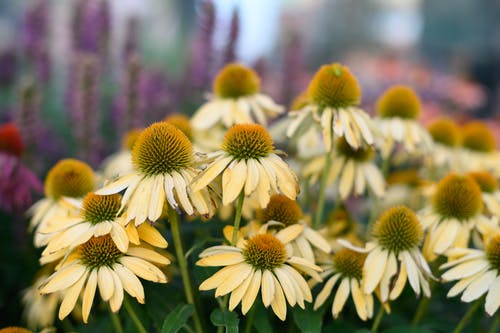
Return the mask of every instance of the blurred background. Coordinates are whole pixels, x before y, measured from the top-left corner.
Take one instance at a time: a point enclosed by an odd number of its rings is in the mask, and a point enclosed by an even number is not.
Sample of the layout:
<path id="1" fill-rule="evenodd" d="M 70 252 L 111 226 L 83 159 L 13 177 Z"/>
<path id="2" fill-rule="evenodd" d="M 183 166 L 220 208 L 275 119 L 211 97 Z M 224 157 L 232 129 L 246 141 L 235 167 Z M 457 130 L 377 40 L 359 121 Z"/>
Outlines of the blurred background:
<path id="1" fill-rule="evenodd" d="M 61 158 L 70 156 L 83 159 L 96 169 L 104 157 L 119 149 L 122 135 L 130 129 L 144 126 L 177 111 L 191 115 L 203 102 L 215 74 L 224 64 L 240 61 L 254 68 L 262 78 L 262 90 L 287 107 L 294 97 L 304 90 L 315 71 L 324 63 L 339 62 L 347 64 L 358 78 L 363 89 L 363 106 L 371 112 L 375 100 L 390 84 L 401 83 L 411 85 L 421 96 L 424 106 L 423 123 L 439 115 L 449 115 L 462 122 L 471 118 L 484 118 L 500 139 L 500 2 L 487 0 L 371 0 L 367 1 L 333 0 L 31 0 L 0 0 L 0 127 L 12 121 L 19 128 L 24 145 L 21 159 L 42 181 L 48 168 Z M 25 222 L 19 222 L 17 238 L 11 238 L 4 221 L 0 221 L 3 249 L 0 267 L 0 322 L 19 323 L 21 310 L 18 301 L 20 290 L 29 285 L 37 267 L 35 251 L 27 239 Z M 23 212 L 32 202 L 26 199 L 13 215 L 1 215 L 2 219 L 22 219 Z M 0 128 L 0 152 L 7 151 L 5 140 Z M 0 187 L 0 195 L 12 195 L 11 191 Z M 28 262 L 19 259 L 19 252 L 33 260 Z"/>

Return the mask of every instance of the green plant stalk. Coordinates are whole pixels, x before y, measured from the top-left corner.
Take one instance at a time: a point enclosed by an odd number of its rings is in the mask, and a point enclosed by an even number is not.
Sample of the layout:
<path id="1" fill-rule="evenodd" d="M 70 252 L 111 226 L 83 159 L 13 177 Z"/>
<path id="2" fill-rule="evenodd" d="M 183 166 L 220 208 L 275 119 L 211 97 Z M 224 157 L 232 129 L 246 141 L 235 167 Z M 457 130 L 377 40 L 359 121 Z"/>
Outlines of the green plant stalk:
<path id="1" fill-rule="evenodd" d="M 500 324 L 500 315 L 496 315 L 496 318 L 491 327 L 489 331 L 489 333 L 497 333 L 497 329 L 499 328 Z"/>
<path id="2" fill-rule="evenodd" d="M 430 298 L 422 297 L 422 298 L 419 302 L 415 315 L 412 321 L 412 326 L 415 327 L 418 325 L 426 313 L 430 303 Z"/>
<path id="3" fill-rule="evenodd" d="M 383 305 L 380 305 L 380 307 L 372 325 L 371 330 L 371 332 L 377 332 L 378 329 L 380 325 L 382 319 L 385 312 Z"/>
<path id="4" fill-rule="evenodd" d="M 113 325 L 114 331 L 118 333 L 124 333 L 122 325 L 120 321 L 120 319 L 117 313 L 112 312 L 110 308 L 109 314 L 110 312 L 110 317 Z"/>
<path id="5" fill-rule="evenodd" d="M 195 331 L 198 333 L 202 333 L 203 331 L 200 319 L 196 305 L 194 300 L 191 282 L 189 274 L 187 261 L 184 253 L 180 231 L 180 222 L 177 213 L 173 208 L 168 205 L 168 218 L 170 222 L 173 240 L 177 258 L 179 265 L 183 282 L 184 290 L 187 302 L 191 304 L 195 305 L 195 310 L 193 315 L 193 319 L 195 326 Z"/>
<path id="6" fill-rule="evenodd" d="M 453 332 L 454 333 L 460 333 L 465 327 L 481 304 L 483 298 L 479 298 L 481 299 L 476 300 L 469 308 L 465 314 L 457 325 Z"/>
<path id="7" fill-rule="evenodd" d="M 147 333 L 147 331 L 142 324 L 131 305 L 130 304 L 127 297 L 125 297 L 123 301 L 124 306 L 126 310 L 133 322 L 137 330 L 137 332 L 142 333 Z"/>
<path id="8" fill-rule="evenodd" d="M 318 197 L 318 203 L 315 217 L 313 227 L 316 229 L 321 225 L 325 203 L 326 197 L 326 191 L 328 176 L 330 169 L 332 161 L 331 152 L 327 152 L 325 156 L 325 163 L 320 182 L 320 187 Z"/>
<path id="9" fill-rule="evenodd" d="M 245 325 L 244 333 L 251 333 L 253 324 L 253 322 L 256 310 L 255 309 L 255 303 L 250 310 L 247 316 L 246 327 Z"/>

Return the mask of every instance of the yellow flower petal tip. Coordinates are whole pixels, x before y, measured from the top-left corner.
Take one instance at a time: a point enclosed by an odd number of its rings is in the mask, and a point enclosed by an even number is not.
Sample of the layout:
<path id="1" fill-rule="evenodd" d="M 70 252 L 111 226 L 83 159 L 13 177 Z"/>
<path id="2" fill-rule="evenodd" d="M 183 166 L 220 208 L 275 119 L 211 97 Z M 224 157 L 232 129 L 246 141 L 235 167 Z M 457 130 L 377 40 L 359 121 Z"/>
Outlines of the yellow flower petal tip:
<path id="1" fill-rule="evenodd" d="M 339 154 L 351 159 L 361 162 L 364 162 L 372 159 L 374 156 L 375 151 L 374 151 L 373 147 L 369 146 L 362 146 L 357 149 L 353 148 L 347 141 L 345 137 L 339 137 L 336 142 L 336 147 L 335 145 L 336 150 Z"/>
<path id="2" fill-rule="evenodd" d="M 355 76 L 350 72 L 349 68 L 338 63 L 335 63 L 327 65 L 323 65 L 317 72 L 309 84 L 307 91 L 308 96 L 311 102 L 325 107 L 340 108 L 358 105 L 361 100 L 361 88 Z"/>
<path id="3" fill-rule="evenodd" d="M 398 206 L 386 210 L 379 218 L 373 226 L 373 235 L 378 241 L 382 247 L 395 253 L 399 253 L 406 250 L 411 250 L 420 244 L 424 235 L 423 228 L 416 215 L 412 210 L 404 206 Z"/>
<path id="4" fill-rule="evenodd" d="M 191 164 L 193 156 L 193 151 L 192 144 L 183 132 L 173 125 L 165 122 L 159 122 L 151 125 L 142 132 L 136 142 L 132 151 L 132 161 L 136 169 L 145 174 L 152 176 L 181 170 L 187 167 Z"/>
<path id="5" fill-rule="evenodd" d="M 142 132 L 144 130 L 141 128 L 136 128 L 138 129 L 133 129 L 129 131 L 123 136 L 122 141 L 122 147 L 127 150 L 132 151 L 135 144 L 135 143 Z"/>
<path id="6" fill-rule="evenodd" d="M 258 124 L 238 124 L 230 128 L 225 135 L 224 140 L 221 148 L 230 155 L 238 160 L 259 159 L 268 156 L 274 149 L 272 138 L 264 127 Z"/>
<path id="7" fill-rule="evenodd" d="M 270 221 L 275 221 L 283 223 L 286 226 L 292 225 L 298 223 L 302 216 L 302 212 L 301 208 L 298 203 L 294 200 L 290 199 L 284 195 L 272 195 L 269 202 L 265 209 L 261 209 L 256 212 L 258 219 L 263 223 Z"/>
<path id="8" fill-rule="evenodd" d="M 48 173 L 45 182 L 45 192 L 46 196 L 56 199 L 60 198 L 62 196 L 73 197 L 75 198 L 83 196 L 94 189 L 95 185 L 95 175 L 91 168 L 85 163 L 75 159 L 63 159 L 51 168 Z"/>
<path id="9" fill-rule="evenodd" d="M 446 146 L 455 147 L 460 145 L 462 140 L 462 135 L 459 127 L 456 122 L 451 119 L 447 118 L 441 118 L 432 123 L 428 128 L 428 130 L 432 137 L 435 142 L 442 144 Z"/>
<path id="10" fill-rule="evenodd" d="M 498 187 L 498 184 L 496 178 L 490 173 L 486 171 L 479 171 L 475 172 L 470 172 L 468 175 L 473 178 L 476 183 L 478 184 L 481 189 L 482 193 L 483 192 L 491 193 L 496 191 Z"/>
<path id="11" fill-rule="evenodd" d="M 482 201 L 481 189 L 478 184 L 469 176 L 462 176 L 455 174 L 449 174 L 438 183 L 436 191 L 433 196 L 432 201 L 435 210 L 442 216 L 448 218 L 455 218 L 461 221 L 467 220 L 481 212 L 483 206 Z"/>
<path id="12" fill-rule="evenodd" d="M 90 193 L 86 195 L 83 201 L 83 205 L 82 214 L 85 220 L 95 224 L 106 221 L 113 221 L 116 217 L 120 208 L 121 202 L 121 194 L 103 195 L 98 195 L 94 193 Z"/>
<path id="13" fill-rule="evenodd" d="M 286 260 L 286 254 L 285 245 L 273 235 L 269 234 L 259 234 L 254 236 L 247 241 L 246 247 L 243 251 L 243 255 L 247 263 L 257 269 L 264 270 L 271 270 L 284 264 Z"/>
<path id="14" fill-rule="evenodd" d="M 193 130 L 191 126 L 190 121 L 188 117 L 182 114 L 176 113 L 174 113 L 164 118 L 164 121 L 168 123 L 173 125 L 183 132 L 189 140 L 192 140 L 193 136 Z"/>
<path id="15" fill-rule="evenodd" d="M 79 246 L 78 251 L 81 258 L 82 264 L 90 269 L 93 269 L 105 266 L 112 267 L 118 260 L 123 254 L 117 247 L 113 241 L 110 235 L 107 235 L 99 237 L 93 237 L 83 244 Z"/>
<path id="16" fill-rule="evenodd" d="M 332 258 L 335 269 L 339 272 L 344 276 L 361 280 L 363 268 L 367 254 L 354 251 L 350 249 L 344 248 L 335 253 Z"/>
<path id="17" fill-rule="evenodd" d="M 380 117 L 387 118 L 398 117 L 408 119 L 415 119 L 420 115 L 421 103 L 419 98 L 412 88 L 402 85 L 395 85 L 386 90 L 379 98 L 376 104 L 376 112 Z"/>
<path id="18" fill-rule="evenodd" d="M 491 130 L 483 123 L 479 121 L 474 121 L 467 124 L 462 128 L 463 138 L 463 147 L 467 148 L 474 151 L 483 152 L 492 152 L 495 148 L 495 139 L 493 134 Z"/>
<path id="19" fill-rule="evenodd" d="M 486 248 L 486 256 L 492 267 L 498 271 L 496 272 L 500 272 L 500 234 L 497 234 L 491 238 L 488 242 Z"/>
<path id="20" fill-rule="evenodd" d="M 260 92 L 260 79 L 254 70 L 238 63 L 231 63 L 222 68 L 217 74 L 213 83 L 213 90 L 216 95 L 222 98 L 236 98 L 254 94 Z"/>

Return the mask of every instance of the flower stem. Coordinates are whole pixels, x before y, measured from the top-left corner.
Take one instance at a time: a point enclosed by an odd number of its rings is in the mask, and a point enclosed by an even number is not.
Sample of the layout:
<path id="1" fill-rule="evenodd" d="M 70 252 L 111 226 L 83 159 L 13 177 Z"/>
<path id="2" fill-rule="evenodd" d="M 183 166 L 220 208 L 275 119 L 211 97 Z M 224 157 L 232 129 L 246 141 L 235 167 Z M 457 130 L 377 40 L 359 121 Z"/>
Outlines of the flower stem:
<path id="1" fill-rule="evenodd" d="M 372 325 L 371 331 L 373 332 L 377 332 L 383 316 L 385 312 L 384 308 L 385 307 L 381 304 L 375 319 Z"/>
<path id="2" fill-rule="evenodd" d="M 489 333 L 496 333 L 497 331 L 497 329 L 500 325 L 500 315 L 497 315 L 495 320 L 492 325 L 489 331 Z"/>
<path id="3" fill-rule="evenodd" d="M 416 327 L 419 324 L 427 310 L 430 303 L 430 298 L 422 297 L 417 308 L 415 315 L 412 321 L 412 326 Z"/>
<path id="4" fill-rule="evenodd" d="M 237 237 L 240 225 L 242 212 L 242 208 L 245 196 L 244 191 L 245 190 L 242 190 L 239 195 L 235 214 L 234 225 L 231 242 L 231 246 L 235 246 L 235 245 L 237 241 Z"/>
<path id="5" fill-rule="evenodd" d="M 453 333 L 458 333 L 462 331 L 468 323 L 472 317 L 475 312 L 481 304 L 482 302 L 482 298 L 479 298 L 481 299 L 475 301 L 469 308 L 466 313 L 462 318 L 454 330 Z"/>
<path id="6" fill-rule="evenodd" d="M 185 258 L 180 232 L 180 225 L 179 218 L 176 211 L 168 204 L 168 218 L 170 222 L 173 240 L 177 258 L 179 265 L 183 282 L 184 290 L 187 302 L 191 304 L 195 305 L 195 310 L 193 316 L 195 327 L 196 333 L 202 333 L 203 331 L 200 319 L 197 308 L 195 304 L 192 289 L 188 268 L 186 257 Z"/>
<path id="7" fill-rule="evenodd" d="M 122 325 L 119 318 L 118 314 L 115 313 L 110 310 L 110 316 L 113 326 L 115 332 L 120 333 L 124 333 Z"/>
<path id="8" fill-rule="evenodd" d="M 245 325 L 244 333 L 251 333 L 253 324 L 253 320 L 255 315 L 256 309 L 255 311 L 256 305 L 254 304 L 250 310 L 250 311 L 247 316 L 246 327 Z"/>
<path id="9" fill-rule="evenodd" d="M 142 333 L 147 333 L 147 331 L 142 324 L 140 320 L 132 307 L 129 302 L 127 297 L 125 297 L 123 301 L 124 306 L 129 315 L 133 322 L 136 328 L 137 332 Z"/>
<path id="10" fill-rule="evenodd" d="M 328 177 L 329 172 L 332 161 L 331 152 L 327 152 L 325 156 L 325 163 L 320 182 L 320 187 L 318 197 L 318 203 L 315 217 L 313 227 L 318 228 L 322 221 L 325 202 L 325 195 Z"/>

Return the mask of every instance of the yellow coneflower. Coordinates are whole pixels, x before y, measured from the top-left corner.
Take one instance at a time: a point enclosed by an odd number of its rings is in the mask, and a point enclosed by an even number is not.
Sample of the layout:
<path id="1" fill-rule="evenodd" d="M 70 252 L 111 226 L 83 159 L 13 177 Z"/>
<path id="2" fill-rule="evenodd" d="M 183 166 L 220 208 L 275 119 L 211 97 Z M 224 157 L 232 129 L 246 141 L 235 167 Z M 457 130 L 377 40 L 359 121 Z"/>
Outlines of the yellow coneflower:
<path id="1" fill-rule="evenodd" d="M 191 142 L 182 132 L 173 125 L 163 122 L 159 122 L 148 127 L 142 132 L 134 145 L 132 153 L 132 159 L 134 166 L 134 172 L 123 176 L 100 189 L 96 193 L 100 195 L 109 195 L 125 190 L 122 200 L 121 209 L 127 207 L 124 214 L 125 222 L 133 220 L 135 224 L 139 225 L 147 220 L 154 222 L 161 216 L 165 202 L 176 210 L 183 209 L 189 216 L 197 212 L 203 215 L 213 215 L 215 209 L 207 188 L 194 192 L 188 186 L 199 171 L 193 167 L 194 154 Z"/>
<path id="2" fill-rule="evenodd" d="M 463 171 L 469 171 L 493 169 L 499 168 L 496 165 L 498 161 L 495 151 L 496 144 L 494 135 L 487 125 L 479 121 L 473 121 L 464 125 L 462 129 L 463 139 L 461 153 L 461 159 L 468 162 L 462 164 Z"/>
<path id="3" fill-rule="evenodd" d="M 380 297 L 383 302 L 396 299 L 402 292 L 407 280 L 417 296 L 422 292 L 426 297 L 430 297 L 430 291 L 428 279 L 433 277 L 429 267 L 418 247 L 424 236 L 424 230 L 415 213 L 410 209 L 404 206 L 398 206 L 386 210 L 375 223 L 372 231 L 373 241 L 366 244 L 365 248 L 355 247 L 345 241 L 342 244 L 356 251 L 368 253 L 363 269 L 363 289 L 366 294 L 372 293 L 378 286 L 380 291 Z"/>
<path id="4" fill-rule="evenodd" d="M 360 230 L 360 224 L 355 221 L 344 206 L 340 204 L 340 206 L 331 211 L 326 217 L 323 228 L 319 230 L 319 233 L 328 241 L 334 252 L 341 250 L 344 247 L 337 242 L 338 239 L 344 239 L 357 246 L 361 245 L 362 243 L 359 237 Z"/>
<path id="5" fill-rule="evenodd" d="M 292 137 L 302 134 L 314 123 L 318 123 L 321 127 L 325 146 L 328 151 L 333 148 L 333 136 L 345 137 L 347 142 L 354 148 L 360 147 L 362 143 L 373 144 L 374 140 L 371 120 L 367 114 L 356 106 L 361 102 L 361 89 L 356 79 L 348 68 L 338 63 L 322 66 L 315 75 L 308 86 L 307 94 L 309 101 L 306 106 L 299 110 L 290 112 L 290 116 L 294 118 L 287 131 L 287 136 Z"/>
<path id="6" fill-rule="evenodd" d="M 50 254 L 67 247 L 75 247 L 86 242 L 92 237 L 97 237 L 109 234 L 119 250 L 123 252 L 127 251 L 129 243 L 129 239 L 125 229 L 124 224 L 118 214 L 121 202 L 121 195 L 117 194 L 107 195 L 100 196 L 92 192 L 86 195 L 81 206 L 81 213 L 60 218 L 53 220 L 50 227 L 40 230 L 41 233 L 58 233 L 49 242 L 42 255 L 46 254 Z"/>
<path id="7" fill-rule="evenodd" d="M 479 186 L 481 190 L 484 206 L 487 210 L 486 214 L 496 216 L 500 215 L 500 193 L 498 190 L 498 183 L 495 177 L 490 172 L 484 171 L 476 171 L 468 173 L 468 174 Z"/>
<path id="8" fill-rule="evenodd" d="M 452 173 L 441 180 L 437 185 L 434 193 L 431 199 L 431 205 L 424 208 L 420 214 L 422 223 L 427 232 L 423 250 L 425 257 L 429 260 L 433 260 L 440 254 L 442 254 L 451 247 L 466 247 L 470 236 L 470 232 L 479 221 L 486 218 L 481 214 L 483 207 L 481 189 L 473 179 L 469 176 L 463 176 Z"/>
<path id="9" fill-rule="evenodd" d="M 375 151 L 371 146 L 361 145 L 358 149 L 354 149 L 349 145 L 343 136 L 337 139 L 334 151 L 330 153 L 332 161 L 328 175 L 327 184 L 331 184 L 338 180 L 337 187 L 341 198 L 345 199 L 352 193 L 356 195 L 364 194 L 367 184 L 376 196 L 383 196 L 385 189 L 385 182 L 381 172 L 373 161 Z M 326 161 L 326 156 L 321 156 L 314 159 L 304 167 L 303 174 L 313 183 L 317 182 L 321 176 L 325 167 Z"/>
<path id="10" fill-rule="evenodd" d="M 461 162 L 459 158 L 459 147 L 462 141 L 462 134 L 459 127 L 455 121 L 450 118 L 443 117 L 429 125 L 428 130 L 434 142 L 433 148 L 430 152 L 431 156 L 431 163 L 439 167 L 446 167 L 447 171 L 457 170 L 457 165 Z"/>
<path id="11" fill-rule="evenodd" d="M 260 93 L 260 80 L 257 74 L 251 69 L 241 64 L 235 63 L 227 65 L 219 71 L 213 83 L 213 94 L 208 102 L 206 103 L 197 110 L 192 118 L 191 123 L 196 130 L 204 130 L 209 129 L 217 124 L 222 124 L 227 128 L 236 124 L 256 122 L 267 126 L 267 119 L 276 117 L 283 112 L 283 107 L 278 105 L 268 96 Z"/>
<path id="12" fill-rule="evenodd" d="M 28 213 L 31 217 L 30 228 L 36 228 L 34 240 L 35 245 L 39 247 L 47 244 L 52 235 L 39 233 L 38 231 L 50 226 L 51 222 L 54 218 L 62 217 L 77 213 L 77 208 L 66 203 L 64 198 L 82 199 L 88 192 L 95 190 L 96 181 L 96 177 L 92 169 L 86 163 L 73 159 L 63 159 L 50 169 L 45 180 L 45 197 L 37 202 L 29 209 Z"/>
<path id="13" fill-rule="evenodd" d="M 117 312 L 123 303 L 124 290 L 140 303 L 144 303 L 144 289 L 137 276 L 150 281 L 161 283 L 167 283 L 166 275 L 154 264 L 167 265 L 171 262 L 164 256 L 147 247 L 135 246 L 130 246 L 125 253 L 120 251 L 109 235 L 91 238 L 86 242 L 73 249 L 54 274 L 45 281 L 39 289 L 42 294 L 47 294 L 64 290 L 64 297 L 59 310 L 59 319 L 63 319 L 72 311 L 81 294 L 83 322 L 87 323 L 97 287 L 104 301 L 109 301 L 110 307 L 113 312 Z"/>
<path id="14" fill-rule="evenodd" d="M 164 121 L 168 123 L 173 125 L 183 132 L 190 141 L 193 141 L 194 136 L 193 129 L 190 123 L 190 119 L 186 116 L 182 114 L 176 113 L 174 113 L 164 118 L 163 122 Z"/>
<path id="15" fill-rule="evenodd" d="M 122 148 L 116 153 L 108 157 L 104 160 L 102 165 L 103 175 L 104 179 L 110 179 L 127 174 L 133 171 L 132 156 L 132 150 L 134 145 L 137 140 L 143 129 L 133 129 L 128 132 L 123 136 L 122 141 Z"/>
<path id="16" fill-rule="evenodd" d="M 429 151 L 432 145 L 432 141 L 428 132 L 418 123 L 417 119 L 420 114 L 421 108 L 421 103 L 419 98 L 415 92 L 409 87 L 401 85 L 395 85 L 386 90 L 378 100 L 376 104 L 376 112 L 378 117 L 375 121 L 380 127 L 381 132 L 385 142 L 382 145 L 382 153 L 385 158 L 391 153 L 396 143 L 401 143 L 407 152 L 414 152 L 417 147 L 425 151 Z"/>
<path id="17" fill-rule="evenodd" d="M 331 257 L 329 261 L 319 265 L 324 270 L 321 274 L 322 278 L 326 280 L 323 288 L 318 295 L 314 304 L 314 310 L 318 309 L 331 296 L 333 288 L 338 281 L 340 281 L 332 305 L 332 316 L 336 319 L 342 310 L 349 296 L 353 299 L 358 316 L 363 320 L 367 320 L 373 316 L 373 297 L 372 293 L 365 293 L 362 289 L 362 275 L 363 269 L 367 255 L 365 253 L 361 253 L 348 249 L 343 249 L 330 256 Z"/>
<path id="18" fill-rule="evenodd" d="M 271 191 L 284 194 L 291 199 L 295 199 L 299 191 L 297 177 L 285 162 L 276 154 L 271 137 L 263 126 L 256 124 L 239 124 L 229 129 L 225 136 L 221 151 L 216 152 L 211 155 L 212 160 L 206 168 L 192 183 L 193 191 L 201 191 L 218 176 L 222 173 L 222 201 L 225 206 L 234 201 L 243 190 L 247 197 L 255 192 L 262 208 L 266 207 L 269 201 Z"/>
<path id="19" fill-rule="evenodd" d="M 481 250 L 464 248 L 457 248 L 447 251 L 446 255 L 452 258 L 452 261 L 442 265 L 440 269 L 450 269 L 442 275 L 441 279 L 445 281 L 459 280 L 448 292 L 447 297 L 454 297 L 462 292 L 461 300 L 464 302 L 471 302 L 486 294 L 485 311 L 491 316 L 495 315 L 500 305 L 500 228 L 497 232 L 491 236 L 485 249 Z"/>
<path id="20" fill-rule="evenodd" d="M 311 262 L 315 262 L 315 258 L 313 246 L 318 249 L 326 253 L 331 252 L 331 248 L 327 241 L 316 231 L 311 228 L 298 203 L 283 195 L 272 195 L 266 208 L 257 210 L 256 215 L 258 223 L 266 229 L 271 229 L 277 231 L 292 225 L 303 225 L 303 230 L 294 240 L 289 243 L 292 246 L 294 255 L 307 259 Z"/>
<path id="21" fill-rule="evenodd" d="M 298 271 L 302 271 L 319 279 L 321 268 L 305 259 L 293 256 L 288 252 L 287 245 L 302 232 L 303 227 L 299 225 L 294 225 L 282 229 L 274 235 L 261 230 L 256 234 L 247 239 L 239 238 L 235 246 L 214 246 L 203 251 L 200 255 L 201 259 L 196 264 L 200 266 L 225 266 L 223 268 L 202 283 L 198 289 L 203 290 L 216 289 L 215 296 L 221 296 L 231 293 L 229 300 L 229 310 L 232 311 L 241 301 L 242 305 L 242 313 L 246 314 L 252 306 L 260 289 L 263 303 L 266 308 L 271 306 L 275 314 L 282 320 L 286 320 L 287 307 L 286 302 L 292 306 L 298 304 L 301 308 L 305 307 L 304 302 L 312 302 L 312 294 L 306 281 Z"/>

